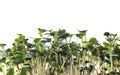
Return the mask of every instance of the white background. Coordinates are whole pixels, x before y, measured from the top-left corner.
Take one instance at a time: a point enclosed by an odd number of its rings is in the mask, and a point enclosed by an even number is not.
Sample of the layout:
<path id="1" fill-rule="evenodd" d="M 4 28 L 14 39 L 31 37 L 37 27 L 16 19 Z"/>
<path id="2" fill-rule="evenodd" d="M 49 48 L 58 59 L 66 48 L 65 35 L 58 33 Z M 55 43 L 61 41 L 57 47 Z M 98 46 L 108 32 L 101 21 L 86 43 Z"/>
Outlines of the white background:
<path id="1" fill-rule="evenodd" d="M 106 30 L 107 31 L 115 33 L 120 33 L 120 27 L 119 29 L 120 21 L 120 1 L 118 0 L 0 0 L 0 43 L 5 43 L 9 45 L 7 46 L 10 46 L 14 39 L 18 35 L 16 34 L 21 33 L 28 37 L 37 37 L 38 35 L 38 33 L 37 28 L 54 29 L 56 29 L 63 28 L 72 33 L 76 33 L 77 30 L 82 30 L 87 29 L 88 31 L 87 35 L 89 36 L 87 37 L 95 37 L 100 40 L 102 40 L 104 39 L 103 34 Z"/>

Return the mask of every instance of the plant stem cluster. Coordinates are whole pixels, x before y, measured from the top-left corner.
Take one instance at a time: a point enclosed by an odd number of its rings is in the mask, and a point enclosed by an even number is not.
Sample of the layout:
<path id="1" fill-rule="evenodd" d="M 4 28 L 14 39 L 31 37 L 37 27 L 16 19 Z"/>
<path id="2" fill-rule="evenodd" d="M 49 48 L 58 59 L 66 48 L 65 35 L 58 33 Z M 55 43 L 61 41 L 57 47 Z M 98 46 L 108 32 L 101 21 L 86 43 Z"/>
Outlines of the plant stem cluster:
<path id="1" fill-rule="evenodd" d="M 32 38 L 32 42 L 29 42 L 30 38 L 26 38 L 24 35 L 20 34 L 18 34 L 18 39 L 17 37 L 13 43 L 13 45 L 11 48 L 5 49 L 4 48 L 6 44 L 0 44 L 1 49 L 0 66 L 0 72 L 4 75 L 120 75 L 120 38 L 116 35 L 118 34 L 114 34 L 107 32 L 105 32 L 104 35 L 106 39 L 106 41 L 101 44 L 99 42 L 95 37 L 93 37 L 88 40 L 86 39 L 86 35 L 87 31 L 86 30 L 78 31 L 78 34 L 71 34 L 67 32 L 67 31 L 63 29 L 59 29 L 58 31 L 41 29 L 42 28 L 38 28 L 38 30 L 40 37 L 36 38 Z M 75 41 L 74 37 L 76 37 L 77 41 Z"/>

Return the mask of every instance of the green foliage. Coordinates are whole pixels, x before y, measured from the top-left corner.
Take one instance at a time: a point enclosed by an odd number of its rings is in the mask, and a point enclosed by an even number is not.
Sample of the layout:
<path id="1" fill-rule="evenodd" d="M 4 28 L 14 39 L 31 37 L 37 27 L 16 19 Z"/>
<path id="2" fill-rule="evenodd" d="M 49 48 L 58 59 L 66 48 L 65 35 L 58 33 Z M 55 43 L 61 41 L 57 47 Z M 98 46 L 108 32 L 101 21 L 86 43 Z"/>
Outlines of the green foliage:
<path id="1" fill-rule="evenodd" d="M 2 44 L 4 43 L 0 44 L 1 48 L 2 47 L 6 46 L 6 44 Z"/>
<path id="2" fill-rule="evenodd" d="M 94 38 L 90 38 L 89 43 L 93 44 L 97 44 L 98 43 L 97 39 L 93 37 Z"/>
<path id="3" fill-rule="evenodd" d="M 46 33 L 46 30 L 44 29 L 38 28 L 38 30 L 41 37 L 45 31 Z"/>
<path id="4" fill-rule="evenodd" d="M 69 75 L 67 74 L 74 75 L 85 75 L 92 74 L 93 72 L 97 72 L 96 73 L 95 75 L 97 75 L 99 70 L 101 75 L 105 75 L 108 73 L 106 73 L 108 70 L 109 74 L 119 74 L 120 60 L 120 41 L 117 35 L 118 34 L 114 34 L 107 32 L 104 33 L 104 34 L 106 41 L 101 44 L 99 42 L 96 37 L 92 37 L 88 40 L 87 41 L 86 36 L 87 30 L 78 31 L 78 34 L 72 34 L 68 33 L 65 29 L 60 29 L 57 31 L 41 29 L 42 28 L 38 28 L 38 30 L 40 37 L 34 38 L 31 40 L 23 35 L 22 34 L 18 34 L 18 36 L 13 43 L 13 45 L 11 48 L 4 50 L 4 48 L 6 44 L 0 44 L 0 46 L 2 49 L 1 53 L 2 53 L 0 60 L 0 68 L 0 72 L 4 72 L 5 75 L 5 71 L 7 72 L 6 75 L 15 75 L 13 74 L 25 75 Z M 96 66 L 102 67 L 96 70 Z M 78 41 L 73 41 L 76 40 L 76 39 L 72 37 L 76 37 Z M 4 68 L 5 66 L 7 70 L 2 69 Z M 29 42 L 29 40 L 31 41 L 33 42 Z"/>
<path id="5" fill-rule="evenodd" d="M 21 70 L 20 75 L 27 75 L 27 71 L 26 67 L 23 67 Z"/>
<path id="6" fill-rule="evenodd" d="M 23 63 L 24 59 L 23 61 L 23 56 L 19 54 L 16 54 L 13 58 L 15 64 L 18 64 Z"/>
<path id="7" fill-rule="evenodd" d="M 0 68 L 0 72 L 3 72 L 3 68 L 1 66 Z"/>
<path id="8" fill-rule="evenodd" d="M 105 32 L 104 35 L 105 36 L 107 37 L 111 35 L 110 34 L 109 32 Z"/>
<path id="9" fill-rule="evenodd" d="M 7 75 L 14 75 L 14 69 L 13 68 L 9 68 L 7 71 Z"/>

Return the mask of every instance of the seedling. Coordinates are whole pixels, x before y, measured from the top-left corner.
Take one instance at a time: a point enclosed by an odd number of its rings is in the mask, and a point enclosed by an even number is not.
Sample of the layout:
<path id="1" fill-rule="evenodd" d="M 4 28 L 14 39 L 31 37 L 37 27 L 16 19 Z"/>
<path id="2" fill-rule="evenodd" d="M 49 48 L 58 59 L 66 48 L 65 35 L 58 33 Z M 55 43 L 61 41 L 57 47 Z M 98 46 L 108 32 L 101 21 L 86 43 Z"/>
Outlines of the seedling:
<path id="1" fill-rule="evenodd" d="M 120 71 L 120 43 L 119 36 L 118 38 L 117 34 L 113 34 L 108 32 L 105 32 L 104 35 L 106 39 L 107 40 L 102 43 L 104 44 L 100 44 L 98 39 L 94 37 L 92 37 L 87 40 L 87 30 L 78 30 L 78 33 L 76 34 L 71 34 L 64 29 L 60 29 L 57 31 L 38 28 L 38 30 L 40 37 L 29 39 L 31 38 L 26 38 L 24 35 L 20 34 L 18 34 L 18 38 L 15 38 L 15 40 L 12 47 L 8 49 L 4 49 L 4 48 L 6 44 L 0 44 L 2 54 L 0 60 L 0 72 L 4 73 L 2 74 L 5 75 L 100 75 L 107 75 L 105 74 L 114 75 L 119 75 Z M 73 36 L 77 38 L 78 41 L 74 41 L 77 39 L 73 39 Z M 33 42 L 29 42 L 30 39 Z"/>

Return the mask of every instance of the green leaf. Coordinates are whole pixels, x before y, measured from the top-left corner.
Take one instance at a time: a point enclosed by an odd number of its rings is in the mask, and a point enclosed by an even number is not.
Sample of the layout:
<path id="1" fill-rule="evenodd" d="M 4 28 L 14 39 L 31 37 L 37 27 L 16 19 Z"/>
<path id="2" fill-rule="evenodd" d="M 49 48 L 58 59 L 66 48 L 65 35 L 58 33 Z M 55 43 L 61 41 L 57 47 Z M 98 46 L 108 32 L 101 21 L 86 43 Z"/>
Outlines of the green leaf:
<path id="1" fill-rule="evenodd" d="M 20 42 L 24 40 L 25 38 L 26 37 L 21 34 L 17 34 L 20 36 L 14 40 L 17 42 Z"/>
<path id="2" fill-rule="evenodd" d="M 19 64 L 24 62 L 23 57 L 22 55 L 18 54 L 17 55 L 13 57 L 14 61 L 15 64 Z"/>
<path id="3" fill-rule="evenodd" d="M 89 43 L 87 43 L 86 46 L 87 48 L 92 49 L 93 48 L 93 44 Z"/>
<path id="4" fill-rule="evenodd" d="M 84 35 L 85 37 L 87 30 L 83 30 L 83 31 L 78 30 L 78 32 L 80 33 L 76 34 L 76 38 L 77 37 L 81 39 Z"/>
<path id="5" fill-rule="evenodd" d="M 106 42 L 103 42 L 103 44 L 106 48 L 107 47 L 110 45 Z"/>
<path id="6" fill-rule="evenodd" d="M 23 67 L 21 70 L 20 75 L 27 75 L 27 71 L 26 67 Z"/>
<path id="7" fill-rule="evenodd" d="M 35 43 L 39 43 L 41 39 L 42 38 L 35 38 L 34 41 Z"/>
<path id="8" fill-rule="evenodd" d="M 92 37 L 93 38 L 90 38 L 89 42 L 92 44 L 97 44 L 97 42 L 98 42 L 96 38 Z"/>
<path id="9" fill-rule="evenodd" d="M 47 31 L 44 29 L 38 28 L 38 30 L 41 37 L 43 33 Z"/>
<path id="10" fill-rule="evenodd" d="M 56 31 L 52 31 L 49 33 L 51 36 L 55 36 L 57 32 Z"/>
<path id="11" fill-rule="evenodd" d="M 59 29 L 58 34 L 62 34 L 66 32 L 66 30 L 64 29 Z"/>
<path id="12" fill-rule="evenodd" d="M 58 68 L 59 66 L 59 64 L 55 62 L 54 63 L 53 61 L 52 66 Z"/>
<path id="13" fill-rule="evenodd" d="M 3 43 L 2 43 L 1 42 L 0 47 L 3 47 L 7 45 Z"/>
<path id="14" fill-rule="evenodd" d="M 6 57 L 2 57 L 2 59 L 0 59 L 0 63 L 1 62 L 5 63 L 6 59 Z"/>
<path id="15" fill-rule="evenodd" d="M 69 37 L 69 33 L 66 33 L 62 34 L 58 37 L 60 38 L 67 39 L 65 38 Z"/>
<path id="16" fill-rule="evenodd" d="M 9 68 L 7 71 L 7 75 L 14 75 L 14 69 L 13 68 Z"/>
<path id="17" fill-rule="evenodd" d="M 76 37 L 81 38 L 84 36 L 80 34 L 76 34 Z"/>
<path id="18" fill-rule="evenodd" d="M 108 37 L 105 39 L 109 42 L 111 42 L 115 39 L 114 38 Z"/>
<path id="19" fill-rule="evenodd" d="M 105 36 L 107 37 L 111 35 L 110 34 L 109 32 L 105 32 L 104 35 Z"/>
<path id="20" fill-rule="evenodd" d="M 85 36 L 87 31 L 88 30 L 83 30 L 81 31 L 77 30 L 79 31 L 81 35 Z"/>

